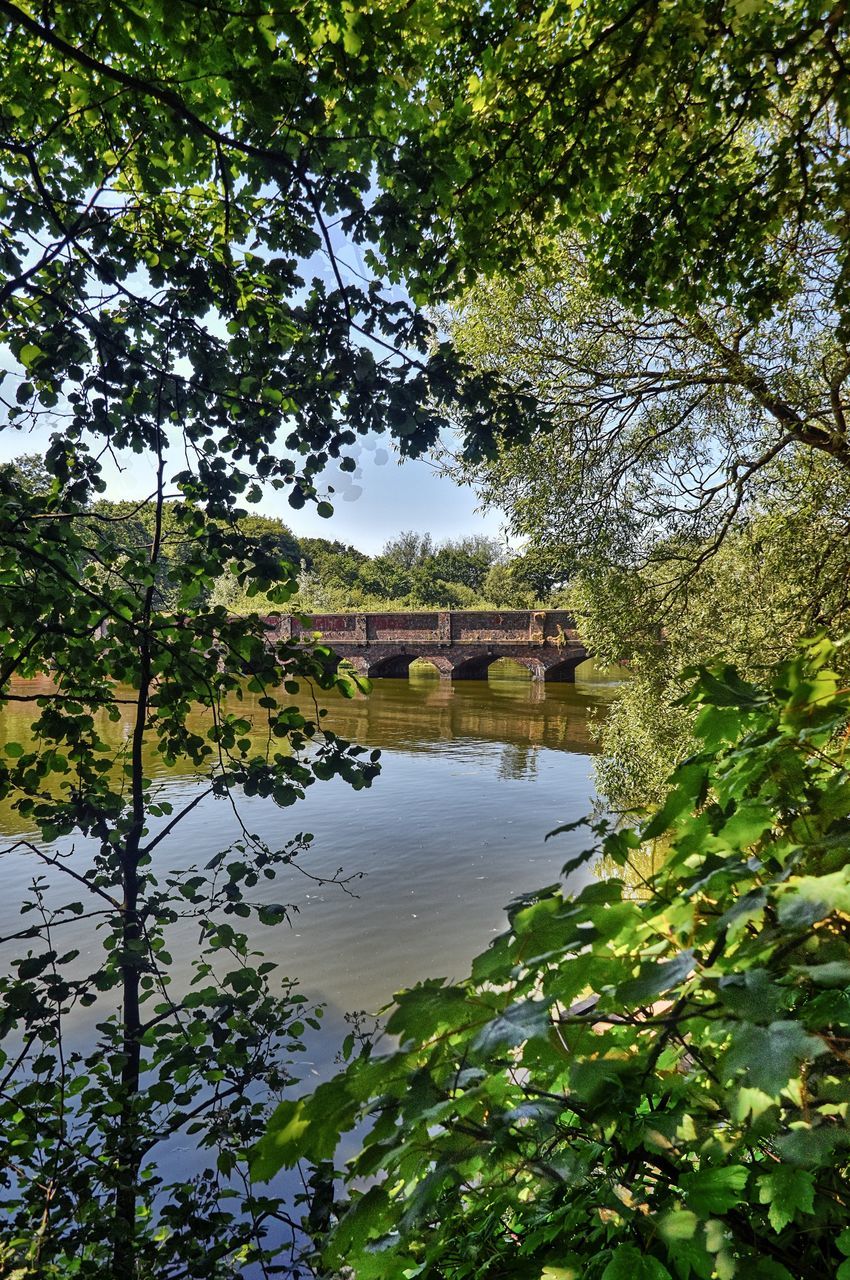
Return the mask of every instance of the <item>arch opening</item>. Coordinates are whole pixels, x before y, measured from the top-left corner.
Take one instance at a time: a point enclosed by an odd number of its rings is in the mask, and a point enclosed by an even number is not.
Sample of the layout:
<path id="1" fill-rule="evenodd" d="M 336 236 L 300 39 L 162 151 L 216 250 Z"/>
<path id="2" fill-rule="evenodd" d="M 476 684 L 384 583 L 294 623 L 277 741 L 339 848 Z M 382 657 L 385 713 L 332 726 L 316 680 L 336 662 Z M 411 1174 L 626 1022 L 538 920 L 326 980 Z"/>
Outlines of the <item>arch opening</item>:
<path id="1" fill-rule="evenodd" d="M 491 662 L 487 672 L 487 678 L 492 681 L 519 681 L 525 683 L 534 677 L 534 671 L 529 661 L 513 658 L 497 658 Z"/>
<path id="2" fill-rule="evenodd" d="M 403 679 L 407 677 L 410 666 L 414 659 L 414 655 L 403 653 L 388 655 L 377 660 L 369 665 L 368 673 L 369 679 L 384 678 L 398 678 Z"/>
<path id="3" fill-rule="evenodd" d="M 451 679 L 454 670 L 454 666 L 450 659 L 442 655 L 435 655 L 427 654 L 416 658 L 411 664 L 409 671 L 409 678 L 417 678 L 432 679 L 436 677 L 442 679 Z"/>
<path id="4" fill-rule="evenodd" d="M 576 675 L 576 668 L 586 659 L 582 653 L 555 662 L 546 668 L 544 679 L 546 683 L 565 682 L 575 683 Z"/>
<path id="5" fill-rule="evenodd" d="M 454 666 L 451 675 L 452 680 L 486 680 L 489 667 L 495 660 L 492 655 L 485 654 L 465 659 Z"/>

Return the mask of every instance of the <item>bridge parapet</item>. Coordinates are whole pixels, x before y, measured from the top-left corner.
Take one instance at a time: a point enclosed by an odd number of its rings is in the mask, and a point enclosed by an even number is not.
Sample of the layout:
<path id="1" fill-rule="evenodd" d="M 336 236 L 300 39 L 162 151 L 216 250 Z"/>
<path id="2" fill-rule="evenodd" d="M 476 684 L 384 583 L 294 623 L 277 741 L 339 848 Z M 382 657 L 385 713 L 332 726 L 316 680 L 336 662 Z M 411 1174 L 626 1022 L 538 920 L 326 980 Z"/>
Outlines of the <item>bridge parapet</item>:
<path id="1" fill-rule="evenodd" d="M 381 643 L 495 644 L 563 647 L 567 643 L 578 643 L 573 618 L 564 610 L 470 610 L 466 611 L 398 612 L 354 614 L 317 614 L 304 618 L 282 618 L 277 633 L 282 636 L 319 633 L 330 642 L 362 644 Z"/>
<path id="2" fill-rule="evenodd" d="M 561 610 L 471 610 L 353 614 L 320 614 L 269 619 L 269 632 L 281 640 L 318 635 L 343 659 L 369 677 L 403 676 L 416 658 L 425 659 L 434 665 L 442 678 L 457 680 L 485 678 L 489 666 L 499 658 L 509 657 L 526 666 L 536 680 L 554 681 L 573 680 L 576 666 L 588 656 L 577 634 L 572 616 Z"/>

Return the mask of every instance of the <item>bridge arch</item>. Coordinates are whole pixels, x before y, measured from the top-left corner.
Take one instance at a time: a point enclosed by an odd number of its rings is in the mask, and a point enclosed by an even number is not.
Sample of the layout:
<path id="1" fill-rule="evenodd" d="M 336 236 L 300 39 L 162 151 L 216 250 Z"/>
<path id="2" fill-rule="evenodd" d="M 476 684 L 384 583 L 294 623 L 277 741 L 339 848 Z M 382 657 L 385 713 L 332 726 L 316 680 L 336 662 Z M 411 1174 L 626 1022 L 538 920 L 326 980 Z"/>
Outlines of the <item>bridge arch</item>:
<path id="1" fill-rule="evenodd" d="M 577 667 L 587 659 L 587 653 L 582 650 L 566 657 L 554 660 L 546 664 L 545 674 L 544 678 L 546 682 L 575 682 L 575 672 Z"/>
<path id="2" fill-rule="evenodd" d="M 538 681 L 542 681 L 546 679 L 546 666 L 545 662 L 538 658 L 531 656 L 515 656 L 510 660 L 525 668 L 531 673 L 532 680 Z"/>
<path id="3" fill-rule="evenodd" d="M 411 664 L 418 655 L 402 650 L 397 650 L 368 661 L 367 675 L 370 679 L 383 678 L 406 678 Z"/>
<path id="4" fill-rule="evenodd" d="M 471 656 L 454 664 L 452 679 L 457 680 L 473 679 L 474 680 L 487 679 L 490 667 L 503 659 L 504 655 L 496 653 L 486 653 Z M 549 678 L 547 674 L 547 664 L 543 659 L 533 655 L 519 654 L 510 654 L 510 661 L 528 669 L 533 681 L 543 681 Z"/>
<path id="5" fill-rule="evenodd" d="M 454 670 L 454 663 L 444 655 L 425 652 L 418 656 L 418 660 L 426 662 L 432 665 L 437 671 L 441 679 L 452 679 Z"/>
<path id="6" fill-rule="evenodd" d="M 530 673 L 532 680 L 539 682 L 573 682 L 575 678 L 575 669 L 588 655 L 582 650 L 565 657 L 539 656 L 531 654 L 514 653 L 509 656 L 511 661 L 527 669 Z M 478 680 L 487 678 L 489 669 L 503 655 L 488 653 L 471 656 L 454 664 L 451 679 L 456 680 Z"/>
<path id="7" fill-rule="evenodd" d="M 500 656 L 492 654 L 477 654 L 454 663 L 451 675 L 452 680 L 486 680 L 489 667 Z"/>

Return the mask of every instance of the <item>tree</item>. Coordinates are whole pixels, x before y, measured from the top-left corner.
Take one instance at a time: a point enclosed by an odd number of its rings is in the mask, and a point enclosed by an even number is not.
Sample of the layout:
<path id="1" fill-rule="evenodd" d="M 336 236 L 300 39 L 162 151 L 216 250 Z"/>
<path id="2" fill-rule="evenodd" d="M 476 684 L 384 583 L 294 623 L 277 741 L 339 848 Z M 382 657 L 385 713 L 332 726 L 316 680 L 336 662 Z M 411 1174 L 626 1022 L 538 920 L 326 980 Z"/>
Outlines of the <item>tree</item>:
<path id="1" fill-rule="evenodd" d="M 446 539 L 433 549 L 428 567 L 435 577 L 447 582 L 460 583 L 478 593 L 482 591 L 484 582 L 492 566 L 501 562 L 504 558 L 502 550 L 497 540 L 481 535 L 473 535 L 457 539 Z"/>
<path id="2" fill-rule="evenodd" d="M 28 454 L 19 456 L 11 463 L 5 465 L 5 469 L 11 481 L 29 493 L 43 497 L 47 495 L 51 487 L 52 479 L 44 464 L 43 460 L 39 454 Z"/>
<path id="3" fill-rule="evenodd" d="M 494 564 L 488 572 L 482 587 L 482 594 L 497 607 L 508 608 L 532 608 L 537 600 L 537 594 L 512 563 L 507 564 Z"/>
<path id="4" fill-rule="evenodd" d="M 238 619 L 206 600 L 224 564 L 234 561 L 250 590 L 262 585 L 280 604 L 294 589 L 283 562 L 221 518 L 220 493 L 165 508 L 161 466 L 150 531 L 128 514 L 89 505 L 88 486 L 75 479 L 67 441 L 58 436 L 47 460 L 54 481 L 49 495 L 18 485 L 10 468 L 0 479 L 0 570 L 2 574 L 3 696 L 33 707 L 32 742 L 5 742 L 0 787 L 29 834 L 5 842 L 3 858 L 29 860 L 35 874 L 20 928 L 7 940 L 22 948 L 3 988 L 0 1106 L 5 1268 L 39 1276 L 79 1265 L 90 1274 L 222 1275 L 240 1254 L 260 1262 L 274 1201 L 255 1197 L 247 1183 L 239 1212 L 227 1207 L 228 1182 L 244 1174 L 244 1151 L 264 1122 L 261 1089 L 282 1090 L 290 1079 L 286 1046 L 297 1049 L 300 996 L 269 987 L 271 967 L 256 964 L 234 922 L 250 915 L 270 925 L 285 919 L 286 909 L 250 894 L 261 878 L 273 878 L 310 844 L 300 835 L 273 850 L 244 830 L 242 839 L 201 868 L 171 872 L 168 845 L 197 804 L 214 798 L 237 807 L 240 793 L 262 794 L 287 807 L 316 779 L 342 774 L 356 786 L 368 785 L 378 766 L 290 705 L 296 677 L 326 688 L 352 689 L 327 652 L 271 642 L 258 615 Z M 158 1145 L 188 1132 L 213 1161 L 207 1198 L 156 1171 Z M 171 993 L 168 931 L 188 918 L 202 935 L 193 988 Z M 194 794 L 173 813 L 152 768 L 152 755 L 166 765 L 181 760 L 198 774 Z M 99 928 L 89 967 L 60 944 L 64 924 L 84 917 Z M 90 1042 L 83 1050 L 67 1044 L 69 1022 L 87 1026 Z M 179 557 L 165 552 L 166 513 L 183 546 Z M 167 1187 L 172 1209 L 152 1220 L 150 1208 Z M 109 722 L 122 722 L 127 732 L 110 735 Z"/>
<path id="5" fill-rule="evenodd" d="M 315 569 L 320 572 L 331 571 L 337 576 L 343 575 L 346 580 L 353 579 L 356 567 L 365 564 L 370 557 L 356 547 L 334 540 L 307 537 L 299 539 L 299 552 L 302 560 L 308 569 Z"/>
<path id="6" fill-rule="evenodd" d="M 284 522 L 278 518 L 253 514 L 241 517 L 239 528 L 246 536 L 258 540 L 264 539 L 270 553 L 294 565 L 298 565 L 301 555 L 301 542 Z"/>
<path id="7" fill-rule="evenodd" d="M 3 335 L 13 358 L 6 375 L 14 394 L 6 402 L 9 421 L 21 427 L 56 418 L 77 445 L 77 464 L 94 485 L 99 471 L 82 446 L 88 430 L 117 448 L 150 450 L 154 443 L 126 428 L 126 405 L 139 415 L 155 404 L 168 424 L 192 423 L 191 450 L 203 477 L 232 461 L 232 475 L 214 477 L 230 497 L 251 491 L 247 469 L 258 468 L 258 479 L 289 489 L 293 507 L 315 494 L 314 478 L 329 456 L 337 458 L 361 432 L 392 427 L 403 453 L 415 453 L 432 441 L 443 415 L 434 407 L 456 394 L 481 404 L 481 427 L 486 437 L 489 414 L 516 411 L 489 381 L 466 377 L 445 342 L 428 350 L 430 326 L 419 312 L 380 287 L 346 283 L 329 224 L 332 218 L 362 242 L 379 239 L 382 215 L 367 202 L 371 168 L 382 151 L 382 95 L 403 97 L 404 89 L 359 56 L 368 23 L 352 11 L 346 31 L 272 7 L 264 17 L 243 3 L 172 7 L 157 0 L 142 13 L 87 4 L 55 3 L 44 21 L 6 0 L 1 5 L 7 64 L 0 184 L 9 236 L 4 250 Z M 386 23 L 387 50 L 404 40 L 392 14 L 379 10 L 374 23 Z M 302 462 L 267 452 L 277 436 Z M 305 281 L 301 264 L 317 254 L 319 274 Z"/>
<path id="8" fill-rule="evenodd" d="M 850 849 L 845 813 L 850 801 L 846 771 L 847 688 L 830 666 L 836 649 L 820 639 L 777 668 L 764 686 L 748 683 L 722 664 L 696 672 L 688 700 L 698 713 L 698 752 L 674 774 L 665 802 L 637 831 L 584 822 L 570 826 L 575 850 L 565 875 L 603 855 L 605 872 L 572 893 L 557 885 L 524 895 L 509 907 L 509 928 L 481 954 L 464 981 L 427 980 L 398 994 L 385 1025 L 392 1042 L 381 1053 L 368 1045 L 311 1095 L 283 1101 L 253 1159 L 259 1177 L 302 1158 L 334 1163 L 341 1135 L 356 1135 L 356 1152 L 341 1175 L 347 1192 L 319 1245 L 319 1266 L 364 1280 L 411 1272 L 425 1280 L 509 1275 L 541 1280 L 751 1276 L 771 1280 L 850 1274 L 845 1113 L 850 1096 L 844 1041 L 848 1024 Z M 648 851 L 661 841 L 666 851 L 656 871 Z"/>
<path id="9" fill-rule="evenodd" d="M 550 424 L 530 448 L 504 444 L 495 459 L 473 467 L 461 461 L 451 471 L 478 484 L 485 502 L 505 511 L 513 533 L 525 538 L 530 556 L 569 588 L 560 601 L 575 612 L 591 650 L 608 662 L 628 662 L 632 675 L 601 730 L 604 750 L 598 773 L 603 791 L 618 808 L 657 802 L 671 767 L 691 749 L 689 716 L 675 706 L 682 693 L 681 668 L 721 652 L 749 675 L 757 675 L 817 626 L 846 627 L 847 530 L 850 519 L 850 481 L 843 460 L 807 439 L 811 428 L 841 434 L 848 400 L 848 352 L 829 295 L 831 267 L 812 246 L 798 245 L 801 286 L 772 318 L 749 321 L 731 306 L 704 304 L 692 313 L 629 308 L 600 295 L 576 241 L 566 241 L 542 264 L 512 279 L 480 282 L 455 315 L 454 338 L 471 361 L 533 389 Z"/>
<path id="10" fill-rule="evenodd" d="M 230 917 L 280 922 L 286 907 L 251 902 L 250 890 L 294 861 L 306 838 L 271 850 L 249 835 L 188 877 L 168 872 L 167 845 L 203 795 L 237 807 L 239 794 L 264 795 L 287 807 L 314 781 L 340 774 L 356 787 L 368 785 L 378 766 L 291 705 L 298 680 L 353 691 L 329 652 L 273 641 L 260 615 L 233 616 L 212 594 L 228 567 L 248 599 L 283 606 L 296 585 L 277 538 L 247 519 L 265 484 L 287 491 L 294 509 L 318 497 L 317 476 L 363 432 L 390 428 L 405 454 L 423 449 L 447 417 L 442 405 L 456 395 L 481 404 L 482 440 L 520 407 L 491 383 L 463 370 L 420 313 L 376 280 L 351 282 L 336 250 L 342 236 L 378 243 L 382 216 L 369 201 L 373 169 L 385 152 L 386 104 L 407 92 L 358 55 L 368 35 L 399 42 L 399 23 L 389 10 L 334 19 L 272 3 L 262 12 L 241 0 L 131 6 L 60 0 L 38 10 L 1 0 L 4 76 L 0 105 L 2 403 L 9 426 L 53 430 L 44 463 L 50 483 L 25 486 L 9 467 L 0 472 L 0 697 L 32 703 L 34 744 L 7 743 L 0 784 L 30 835 L 9 847 L 75 892 L 66 902 L 37 876 L 18 941 L 26 948 L 3 990 L 0 1138 L 7 1229 L 2 1268 L 44 1274 L 218 1276 L 268 1259 L 266 1232 L 277 1208 L 244 1184 L 241 1211 L 226 1206 L 263 1112 L 262 1092 L 287 1086 L 286 1045 L 299 1043 L 297 1009 L 290 991 L 271 992 L 267 965 L 254 963 Z M 216 1153 L 207 1196 L 181 1183 L 164 1194 L 155 1154 L 163 1137 L 191 1134 Z M 166 933 L 188 913 L 203 935 L 194 991 L 170 993 Z M 164 762 L 188 761 L 204 782 L 183 809 L 170 814 L 147 764 L 152 751 Z M 100 924 L 103 952 L 82 975 L 59 943 L 63 921 L 83 914 Z M 140 482 L 137 506 L 102 507 L 104 459 L 130 457 Z M 63 1032 L 68 1018 L 89 1007 L 96 1032 L 90 1052 L 70 1054 Z M 126 734 L 111 742 L 103 724 L 124 715 Z"/>
<path id="11" fill-rule="evenodd" d="M 384 560 L 397 566 L 402 570 L 408 571 L 419 566 L 434 554 L 434 544 L 430 533 L 420 534 L 410 530 L 402 532 L 393 539 L 388 540 L 382 550 L 381 555 Z"/>
<path id="12" fill-rule="evenodd" d="M 407 72 L 408 96 L 396 105 L 404 125 L 383 179 L 382 207 L 388 215 L 385 243 L 392 260 L 412 263 L 424 294 L 450 296 L 459 287 L 534 259 L 543 227 L 554 238 L 578 233 L 586 244 L 590 273 L 600 290 L 633 307 L 647 305 L 687 313 L 707 301 L 728 301 L 751 320 L 781 308 L 789 284 L 788 261 L 776 243 L 803 234 L 827 238 L 834 268 L 830 304 L 842 316 L 847 312 L 848 235 L 843 213 L 847 180 L 843 157 L 848 107 L 848 30 L 843 6 L 795 0 L 772 4 L 735 0 L 613 0 L 560 6 L 536 0 L 519 8 L 506 2 L 473 7 L 448 3 L 409 9 L 404 48 L 388 47 L 388 63 Z M 413 238 L 407 219 L 415 209 L 423 234 Z M 846 455 L 844 436 L 834 436 L 833 447 Z"/>
<path id="13" fill-rule="evenodd" d="M 693 311 L 631 309 L 600 295 L 582 247 L 568 240 L 545 263 L 511 279 L 481 282 L 466 298 L 452 325 L 455 341 L 473 363 L 533 390 L 549 425 L 531 447 L 504 444 L 496 460 L 454 469 L 481 484 L 485 501 L 507 511 L 510 524 L 563 580 L 602 568 L 633 569 L 653 564 L 661 601 L 712 556 L 727 534 L 767 501 L 771 487 L 781 483 L 792 500 L 796 470 L 801 489 L 818 453 L 826 453 L 839 477 L 845 460 L 833 457 L 823 440 L 842 438 L 848 402 L 850 351 L 841 335 L 842 319 L 830 306 L 832 275 L 824 246 L 797 245 L 798 289 L 771 318 L 753 320 L 729 305 L 707 302 Z"/>

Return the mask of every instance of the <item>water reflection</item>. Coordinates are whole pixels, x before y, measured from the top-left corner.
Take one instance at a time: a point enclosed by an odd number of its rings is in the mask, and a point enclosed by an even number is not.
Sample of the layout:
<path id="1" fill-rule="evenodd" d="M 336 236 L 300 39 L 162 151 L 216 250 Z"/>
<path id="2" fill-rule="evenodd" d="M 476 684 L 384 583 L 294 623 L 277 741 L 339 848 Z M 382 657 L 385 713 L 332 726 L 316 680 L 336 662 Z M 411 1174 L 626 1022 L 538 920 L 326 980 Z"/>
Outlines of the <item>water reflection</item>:
<path id="1" fill-rule="evenodd" d="M 291 874 L 284 882 L 268 884 L 268 900 L 292 905 L 292 926 L 257 930 L 253 941 L 303 985 L 307 994 L 338 1009 L 377 1009 L 397 988 L 431 972 L 460 977 L 471 959 L 504 924 L 503 908 L 515 895 L 553 880 L 572 851 L 571 836 L 544 843 L 547 832 L 586 813 L 593 799 L 590 718 L 603 714 L 609 692 L 605 687 L 536 684 L 526 679 L 452 683 L 415 675 L 414 679 L 377 681 L 370 696 L 349 701 L 324 695 L 328 725 L 343 737 L 383 751 L 383 772 L 371 789 L 355 794 L 339 780 L 310 787 L 306 799 L 284 811 L 261 799 L 241 800 L 241 818 L 268 843 L 279 848 L 300 830 L 316 835 L 307 866 L 314 875 L 329 876 L 339 867 L 362 878 L 353 885 L 356 895 Z M 157 852 L 158 869 L 201 866 L 240 834 L 228 802 L 209 797 Z M 0 904 L 0 936 L 16 929 L 17 910 L 32 870 L 26 858 L 4 859 L 5 912 Z M 175 808 L 191 799 L 199 783 L 186 768 L 167 770 L 150 750 L 145 765 Z M 0 741 L 29 741 L 29 706 L 17 702 L 0 717 Z M 101 729 L 118 762 L 126 744 L 130 707 L 124 718 Z M 198 930 L 178 927 L 169 948 L 175 956 L 192 956 Z M 253 717 L 258 747 L 264 742 L 263 711 L 248 697 L 239 710 Z M 83 926 L 73 939 L 69 925 L 67 943 L 91 954 L 99 939 Z M 7 838 L 21 831 L 19 820 L 8 804 L 0 807 L 0 829 Z M 84 866 L 88 852 L 80 840 L 73 856 Z M 305 690 L 303 707 L 312 707 L 311 693 Z"/>
<path id="2" fill-rule="evenodd" d="M 292 699 L 306 716 L 314 716 L 316 698 L 329 712 L 324 723 L 343 738 L 375 747 L 418 753 L 462 753 L 470 743 L 496 743 L 593 754 L 595 747 L 587 712 L 604 707 L 611 694 L 605 686 L 560 684 L 548 686 L 522 677 L 452 683 L 431 676 L 427 667 L 408 680 L 376 680 L 371 696 L 359 695 L 352 700 L 303 686 L 301 695 Z M 131 687 L 116 688 L 120 718 L 112 722 L 104 711 L 94 715 L 98 733 L 111 750 L 116 771 L 122 767 L 128 749 L 135 698 Z M 0 750 L 10 741 L 20 742 L 26 752 L 37 748 L 30 726 L 38 710 L 32 701 L 12 701 L 0 712 Z M 259 707 L 257 696 L 246 694 L 243 700 L 230 706 L 253 724 L 249 734 L 258 752 L 268 745 L 267 714 Z M 195 772 L 183 761 L 172 767 L 165 765 L 150 738 L 143 756 L 148 777 L 174 780 Z M 56 690 L 48 680 L 12 683 L 11 692 L 15 699 L 49 694 Z M 532 756 L 505 752 L 504 777 L 530 776 Z M 0 802 L 0 835 L 20 833 L 20 821 L 8 800 Z M 205 735 L 212 726 L 211 715 L 200 709 L 189 718 L 190 729 Z M 276 739 L 274 749 L 282 749 Z"/>
<path id="3" fill-rule="evenodd" d="M 536 776 L 539 747 L 526 744 L 506 744 L 503 749 L 499 771 L 499 777 L 504 779 L 523 780 L 530 780 Z"/>

